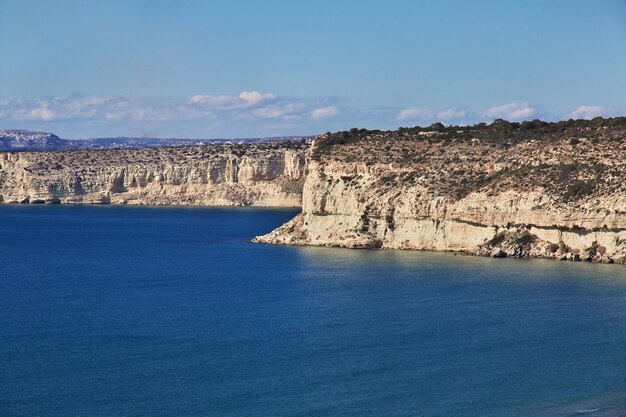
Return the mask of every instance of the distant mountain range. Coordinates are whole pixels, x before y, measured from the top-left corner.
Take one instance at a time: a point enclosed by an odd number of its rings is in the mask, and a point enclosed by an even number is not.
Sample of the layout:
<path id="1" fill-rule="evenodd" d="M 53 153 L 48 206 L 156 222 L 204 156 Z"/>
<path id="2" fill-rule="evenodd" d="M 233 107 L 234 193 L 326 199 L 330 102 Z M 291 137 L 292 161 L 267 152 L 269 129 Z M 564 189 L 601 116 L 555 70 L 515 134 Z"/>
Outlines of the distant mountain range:
<path id="1" fill-rule="evenodd" d="M 73 140 L 60 138 L 55 134 L 44 132 L 35 132 L 27 130 L 9 129 L 11 130 L 0 130 L 0 151 L 53 151 L 87 149 L 143 148 L 148 147 L 183 146 L 228 143 L 260 143 L 294 141 L 305 139 L 309 140 L 314 136 L 288 136 L 261 138 L 206 139 L 198 138 L 146 138 L 126 137 L 104 138 L 94 138 Z"/>

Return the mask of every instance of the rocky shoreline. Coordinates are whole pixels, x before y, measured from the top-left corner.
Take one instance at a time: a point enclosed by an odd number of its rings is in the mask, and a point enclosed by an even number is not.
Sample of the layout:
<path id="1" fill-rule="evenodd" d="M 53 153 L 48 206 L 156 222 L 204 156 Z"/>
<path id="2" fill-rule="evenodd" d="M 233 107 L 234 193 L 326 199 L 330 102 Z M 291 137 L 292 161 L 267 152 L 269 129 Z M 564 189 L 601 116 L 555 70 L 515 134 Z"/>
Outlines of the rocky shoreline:
<path id="1" fill-rule="evenodd" d="M 626 128 L 626 118 L 553 123 L 533 122 L 518 125 L 498 120 L 489 126 L 412 128 L 390 132 L 355 130 L 319 136 L 314 143 L 304 186 L 302 212 L 292 220 L 266 235 L 253 239 L 259 243 L 461 252 L 484 256 L 522 258 L 541 258 L 621 264 L 626 263 Z"/>
<path id="2" fill-rule="evenodd" d="M 292 220 L 254 241 L 260 243 L 456 252 L 501 258 L 539 258 L 623 264 L 626 258 L 626 118 L 598 119 L 587 121 L 509 123 L 500 120 L 488 125 L 415 127 L 383 132 L 359 129 L 322 135 L 311 141 L 258 144 L 233 144 L 135 149 L 0 153 L 0 202 L 30 204 L 102 204 L 297 207 L 303 210 Z"/>
<path id="3" fill-rule="evenodd" d="M 561 240 L 557 243 L 552 243 L 539 238 L 526 227 L 517 228 L 496 233 L 492 239 L 485 242 L 472 249 L 436 249 L 432 247 L 402 247 L 398 248 L 385 246 L 382 241 L 368 240 L 355 240 L 343 242 L 327 242 L 311 244 L 307 239 L 295 238 L 293 234 L 295 230 L 294 224 L 290 222 L 266 235 L 258 236 L 253 239 L 252 243 L 279 244 L 301 246 L 318 246 L 357 249 L 380 249 L 425 251 L 436 252 L 449 252 L 472 256 L 499 258 L 528 259 L 544 259 L 577 262 L 583 262 L 626 265 L 626 255 L 622 252 L 607 253 L 607 248 L 594 241 L 591 246 L 582 249 L 569 247 Z M 621 232 L 626 235 L 626 230 Z"/>

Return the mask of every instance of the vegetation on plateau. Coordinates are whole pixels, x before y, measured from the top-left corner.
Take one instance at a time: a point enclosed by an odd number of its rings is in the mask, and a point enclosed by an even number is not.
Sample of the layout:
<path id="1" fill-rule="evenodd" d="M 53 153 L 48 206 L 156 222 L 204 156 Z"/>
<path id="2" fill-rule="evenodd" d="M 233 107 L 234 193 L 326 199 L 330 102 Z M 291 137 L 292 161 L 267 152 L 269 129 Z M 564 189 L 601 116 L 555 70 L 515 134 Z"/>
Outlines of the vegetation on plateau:
<path id="1" fill-rule="evenodd" d="M 481 190 L 491 194 L 511 190 L 530 190 L 541 189 L 566 203 L 609 193 L 622 193 L 626 197 L 626 117 L 606 119 L 598 117 L 591 120 L 573 120 L 554 122 L 535 120 L 518 123 L 499 119 L 490 124 L 481 123 L 470 126 L 448 126 L 438 123 L 425 127 L 403 127 L 393 131 L 357 129 L 320 135 L 316 140 L 311 158 L 322 163 L 335 162 L 364 165 L 371 168 L 379 167 L 382 171 L 380 185 L 385 188 L 418 184 L 438 195 L 461 198 L 473 191 Z"/>

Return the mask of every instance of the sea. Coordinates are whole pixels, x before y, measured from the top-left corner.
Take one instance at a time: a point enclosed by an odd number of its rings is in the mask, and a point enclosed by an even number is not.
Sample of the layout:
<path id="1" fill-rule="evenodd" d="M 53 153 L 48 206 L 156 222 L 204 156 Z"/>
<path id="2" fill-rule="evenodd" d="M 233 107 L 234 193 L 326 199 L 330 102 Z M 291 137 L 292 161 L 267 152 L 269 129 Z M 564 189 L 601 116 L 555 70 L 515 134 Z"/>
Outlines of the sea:
<path id="1" fill-rule="evenodd" d="M 626 266 L 535 260 L 494 259 L 428 252 L 278 246 L 249 243 L 255 235 L 266 233 L 290 219 L 298 211 L 281 209 L 94 206 L 0 206 L 0 417 L 136 416 L 626 416 Z"/>

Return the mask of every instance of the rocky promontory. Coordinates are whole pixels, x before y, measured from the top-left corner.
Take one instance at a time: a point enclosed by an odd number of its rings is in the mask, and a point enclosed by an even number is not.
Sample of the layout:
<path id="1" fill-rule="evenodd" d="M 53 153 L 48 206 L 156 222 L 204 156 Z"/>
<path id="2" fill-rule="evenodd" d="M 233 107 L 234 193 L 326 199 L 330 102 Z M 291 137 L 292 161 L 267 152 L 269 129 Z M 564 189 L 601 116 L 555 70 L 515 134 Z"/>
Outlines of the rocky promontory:
<path id="1" fill-rule="evenodd" d="M 626 118 L 598 119 L 549 123 L 536 120 L 520 123 L 497 120 L 488 125 L 414 127 L 388 131 L 358 129 L 321 135 L 314 140 L 253 144 L 228 144 L 132 149 L 80 150 L 56 152 L 0 152 L 0 203 L 58 203 L 302 207 L 302 212 L 289 222 L 266 235 L 255 238 L 256 242 L 303 245 L 453 251 L 496 257 L 539 257 L 579 261 L 626 263 Z"/>
<path id="2" fill-rule="evenodd" d="M 514 123 L 498 120 L 489 125 L 443 127 L 440 123 L 424 128 L 404 128 L 394 131 L 374 131 L 358 129 L 319 136 L 313 143 L 303 194 L 302 212 L 289 222 L 270 233 L 256 238 L 256 242 L 360 248 L 383 248 L 465 252 L 496 257 L 540 257 L 613 263 L 626 263 L 626 118 L 605 119 L 597 118 L 590 121 L 583 120 L 552 123 L 537 121 Z"/>
<path id="3" fill-rule="evenodd" d="M 253 144 L 228 144 L 132 149 L 83 150 L 55 152 L 16 152 L 0 153 L 0 203 L 59 203 L 177 205 L 244 206 L 300 207 L 302 190 L 306 169 L 306 153 L 309 146 L 308 141 Z"/>

